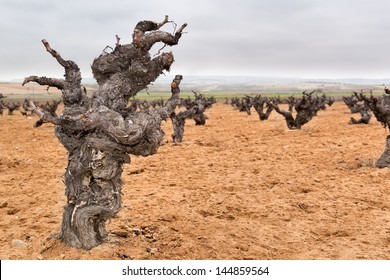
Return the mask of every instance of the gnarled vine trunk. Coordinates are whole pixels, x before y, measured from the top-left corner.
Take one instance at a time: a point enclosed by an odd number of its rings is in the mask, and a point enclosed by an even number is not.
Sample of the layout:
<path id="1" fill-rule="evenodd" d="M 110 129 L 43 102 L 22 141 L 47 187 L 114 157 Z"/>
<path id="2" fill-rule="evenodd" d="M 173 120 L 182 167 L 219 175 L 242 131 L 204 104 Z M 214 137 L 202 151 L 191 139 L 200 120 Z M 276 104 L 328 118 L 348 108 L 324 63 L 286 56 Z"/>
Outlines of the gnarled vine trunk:
<path id="1" fill-rule="evenodd" d="M 64 111 L 59 117 L 37 108 L 33 102 L 29 102 L 31 109 L 40 118 L 39 122 L 49 122 L 55 124 L 55 135 L 68 151 L 68 164 L 65 175 L 67 203 L 64 209 L 61 231 L 59 238 L 68 245 L 79 248 L 90 249 L 104 242 L 107 237 L 105 222 L 116 215 L 121 207 L 121 196 L 123 164 L 130 163 L 130 154 L 146 156 L 156 153 L 164 134 L 159 124 L 173 113 L 179 98 L 181 75 L 176 75 L 171 85 L 172 95 L 164 107 L 142 112 L 135 112 L 126 106 L 129 99 L 153 81 L 165 70 L 169 70 L 174 60 L 171 52 L 163 53 L 152 59 L 148 52 L 154 44 L 160 42 L 171 46 L 177 44 L 186 25 L 185 23 L 173 34 L 158 30 L 169 21 L 167 15 L 163 22 L 141 21 L 135 27 L 131 44 L 121 45 L 118 36 L 115 49 L 110 53 L 105 52 L 93 61 L 92 70 L 99 87 L 92 97 L 88 97 L 84 88 L 81 84 L 81 73 L 76 63 L 70 60 L 64 60 L 58 52 L 51 48 L 47 40 L 42 40 L 46 49 L 65 70 L 65 79 L 60 79 L 32 76 L 26 78 L 23 83 L 33 82 L 62 89 Z"/>
<path id="2" fill-rule="evenodd" d="M 385 149 L 383 153 L 377 161 L 376 164 L 377 167 L 381 168 L 390 167 L 390 136 L 389 134 L 386 138 L 386 145 Z"/>
<path id="3" fill-rule="evenodd" d="M 296 99 L 294 108 L 297 112 L 295 118 L 290 110 L 286 111 L 279 108 L 278 104 L 275 101 L 274 103 L 270 102 L 270 104 L 275 110 L 275 111 L 283 116 L 289 129 L 301 129 L 302 126 L 310 121 L 313 117 L 317 115 L 317 112 L 321 109 L 325 109 L 325 105 L 326 97 L 324 96 L 320 97 L 312 97 L 312 95 L 315 91 L 308 93 L 304 90 L 302 98 Z"/>
<path id="4" fill-rule="evenodd" d="M 390 95 L 389 89 L 385 88 L 386 95 L 379 97 L 375 97 L 372 95 L 368 99 L 364 94 L 360 93 L 359 98 L 361 98 L 370 109 L 373 113 L 377 120 L 382 124 L 384 128 L 390 128 Z M 390 167 L 390 134 L 386 138 L 386 145 L 385 149 L 383 153 L 377 161 L 376 166 L 380 168 Z"/>

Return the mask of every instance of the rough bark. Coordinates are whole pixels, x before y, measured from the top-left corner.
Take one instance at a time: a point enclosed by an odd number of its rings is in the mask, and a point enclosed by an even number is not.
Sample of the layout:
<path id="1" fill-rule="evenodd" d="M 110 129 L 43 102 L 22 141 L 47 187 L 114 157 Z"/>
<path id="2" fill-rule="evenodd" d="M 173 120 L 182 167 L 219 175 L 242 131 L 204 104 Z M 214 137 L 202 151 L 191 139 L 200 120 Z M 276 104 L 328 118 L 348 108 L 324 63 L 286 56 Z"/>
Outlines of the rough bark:
<path id="1" fill-rule="evenodd" d="M 390 167 L 390 135 L 388 135 L 386 139 L 386 145 L 385 149 L 383 153 L 377 161 L 376 164 L 377 167 L 382 168 L 386 167 Z"/>
<path id="2" fill-rule="evenodd" d="M 316 115 L 319 110 L 325 108 L 326 100 L 325 96 L 321 97 L 313 97 L 312 94 L 316 91 L 313 91 L 309 93 L 303 92 L 302 98 L 296 100 L 295 107 L 296 114 L 295 118 L 290 110 L 286 111 L 279 108 L 277 102 L 270 103 L 277 113 L 281 114 L 285 118 L 287 125 L 289 129 L 301 129 L 302 126 L 310 121 Z"/>
<path id="3" fill-rule="evenodd" d="M 288 128 L 291 129 L 297 128 L 297 125 L 292 113 L 290 111 L 286 111 L 279 108 L 278 104 L 272 103 L 270 103 L 273 108 L 274 108 L 276 112 L 280 114 L 284 117 Z"/>
<path id="4" fill-rule="evenodd" d="M 8 109 L 8 115 L 13 115 L 13 113 L 15 110 L 19 110 L 20 106 L 20 104 L 18 103 L 13 102 L 11 105 L 11 103 L 5 104 L 4 103 L 1 105 Z"/>
<path id="5" fill-rule="evenodd" d="M 388 128 L 390 129 L 390 94 L 389 90 L 385 87 L 385 92 L 387 95 L 380 97 L 374 97 L 371 93 L 371 95 L 368 99 L 362 92 L 358 97 L 362 99 L 367 105 L 373 113 L 377 120 L 382 124 L 385 129 Z M 390 135 L 388 135 L 386 139 L 386 147 L 383 153 L 376 163 L 376 166 L 380 168 L 390 167 Z"/>
<path id="6" fill-rule="evenodd" d="M 7 108 L 6 107 L 0 99 L 0 114 L 2 117 L 3 113 L 3 109 Z"/>
<path id="7" fill-rule="evenodd" d="M 363 106 L 359 113 L 360 113 L 361 117 L 358 119 L 356 119 L 352 117 L 351 116 L 349 124 L 369 124 L 371 118 L 371 114 L 370 110 L 368 106 Z"/>
<path id="8" fill-rule="evenodd" d="M 173 129 L 172 139 L 174 143 L 178 143 L 182 142 L 184 131 L 185 123 L 186 119 L 193 118 L 196 113 L 198 109 L 196 105 L 188 110 L 183 111 L 178 113 L 178 114 L 173 113 L 170 118 L 171 118 Z"/>
<path id="9" fill-rule="evenodd" d="M 88 97 L 85 89 L 81 84 L 81 73 L 76 63 L 70 60 L 64 60 L 58 52 L 52 49 L 47 40 L 42 40 L 46 49 L 65 70 L 65 79 L 30 76 L 24 80 L 23 85 L 32 82 L 61 89 L 64 106 L 64 112 L 59 116 L 46 112 L 30 101 L 28 106 L 39 118 L 42 123 L 47 122 L 55 124 L 55 135 L 68 151 L 68 164 L 65 175 L 67 203 L 64 209 L 61 231 L 59 238 L 68 245 L 79 248 L 90 249 L 104 242 L 108 236 L 104 223 L 115 216 L 121 208 L 121 196 L 123 164 L 130 163 L 130 154 L 146 156 L 156 153 L 164 134 L 160 126 L 162 121 L 167 119 L 174 111 L 179 98 L 179 86 L 182 79 L 182 75 L 176 75 L 171 86 L 172 95 L 164 107 L 143 112 L 135 112 L 127 107 L 128 99 L 151 83 L 165 70 L 169 69 L 174 60 L 172 53 L 164 53 L 152 59 L 148 52 L 155 43 L 162 42 L 168 45 L 176 45 L 186 24 L 182 25 L 174 35 L 158 29 L 168 21 L 167 15 L 162 23 L 147 21 L 139 22 L 134 30 L 132 44 L 120 45 L 118 35 L 115 49 L 110 53 L 105 52 L 95 59 L 91 67 L 99 87 L 92 97 Z"/>
<path id="10" fill-rule="evenodd" d="M 186 108 L 189 109 L 193 107 L 197 107 L 196 108 L 193 118 L 195 122 L 195 125 L 205 125 L 206 123 L 207 116 L 205 115 L 205 111 L 210 108 L 211 108 L 214 103 L 216 103 L 216 99 L 212 96 L 211 97 L 207 97 L 202 94 L 195 91 L 193 91 L 195 97 L 193 102 L 190 102 L 190 107 Z"/>
<path id="11" fill-rule="evenodd" d="M 181 105 L 187 109 L 178 113 L 174 113 L 170 116 L 172 123 L 173 127 L 173 131 L 172 138 L 174 143 L 182 142 L 184 132 L 184 128 L 186 119 L 193 119 L 196 125 L 205 125 L 207 117 L 204 113 L 207 109 L 211 108 L 212 104 L 216 103 L 215 97 L 206 97 L 202 94 L 193 91 L 195 98 L 193 99 L 189 98 L 181 100 Z"/>
<path id="12" fill-rule="evenodd" d="M 259 95 L 260 96 L 256 96 L 253 101 L 253 106 L 258 114 L 261 121 L 267 120 L 269 117 L 274 108 L 272 106 L 269 101 L 267 97 L 263 97 Z M 264 106 L 266 107 L 266 111 L 264 113 Z"/>

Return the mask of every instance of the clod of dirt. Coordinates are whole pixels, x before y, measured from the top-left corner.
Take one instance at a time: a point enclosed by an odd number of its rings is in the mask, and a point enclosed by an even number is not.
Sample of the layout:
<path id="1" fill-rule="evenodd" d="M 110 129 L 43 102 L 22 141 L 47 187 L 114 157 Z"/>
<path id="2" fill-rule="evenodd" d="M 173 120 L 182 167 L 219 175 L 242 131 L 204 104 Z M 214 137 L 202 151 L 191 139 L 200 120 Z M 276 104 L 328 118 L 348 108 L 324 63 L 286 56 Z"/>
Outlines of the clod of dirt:
<path id="1" fill-rule="evenodd" d="M 8 202 L 2 202 L 4 203 L 0 204 L 0 208 L 4 208 L 8 206 Z"/>
<path id="2" fill-rule="evenodd" d="M 111 233 L 119 237 L 126 238 L 130 237 L 129 236 L 129 233 L 125 231 L 115 231 L 111 232 Z"/>
<path id="3" fill-rule="evenodd" d="M 118 257 L 123 260 L 126 260 L 131 259 L 133 258 L 125 253 L 118 253 Z"/>
<path id="4" fill-rule="evenodd" d="M 145 171 L 145 169 L 144 168 L 140 168 L 138 169 L 132 170 L 127 174 L 131 175 L 135 174 L 139 174 Z"/>
<path id="5" fill-rule="evenodd" d="M 158 252 L 159 251 L 158 248 L 146 248 L 146 252 L 151 253 L 149 254 L 154 254 Z"/>
<path id="6" fill-rule="evenodd" d="M 21 240 L 15 239 L 11 241 L 12 246 L 13 246 L 21 248 L 26 248 L 29 246 L 26 243 Z"/>
<path id="7" fill-rule="evenodd" d="M 20 211 L 20 210 L 14 208 L 12 209 L 11 209 L 6 212 L 8 216 L 9 215 L 13 215 Z"/>

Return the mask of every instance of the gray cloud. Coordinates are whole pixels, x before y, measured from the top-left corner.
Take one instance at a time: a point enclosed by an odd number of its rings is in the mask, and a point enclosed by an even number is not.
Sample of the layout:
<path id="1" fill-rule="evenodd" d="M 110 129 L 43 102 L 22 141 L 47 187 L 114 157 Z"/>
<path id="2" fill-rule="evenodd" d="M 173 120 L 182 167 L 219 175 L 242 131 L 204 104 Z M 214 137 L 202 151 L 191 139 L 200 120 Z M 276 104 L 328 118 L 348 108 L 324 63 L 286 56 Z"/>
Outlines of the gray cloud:
<path id="1" fill-rule="evenodd" d="M 0 19 L 0 33 L 2 37 L 0 48 L 0 80 L 7 80 L 31 75 L 62 76 L 63 70 L 44 49 L 40 40 L 44 38 L 67 59 L 71 59 L 78 63 L 85 77 L 92 76 L 90 66 L 94 58 L 98 56 L 106 45 L 115 45 L 115 34 L 119 35 L 124 43 L 129 43 L 134 25 L 140 20 L 148 19 L 160 22 L 166 13 L 179 25 L 188 21 L 188 26 L 179 45 L 171 48 L 176 58 L 171 72 L 186 75 L 239 75 L 321 77 L 373 77 L 384 78 L 389 77 L 390 57 L 387 50 L 390 45 L 388 13 L 390 5 L 386 0 L 337 0 L 258 0 L 224 1 L 220 0 L 176 1 L 159 1 L 155 0 L 134 2 L 123 0 L 104 1 L 89 0 L 85 1 L 73 0 L 62 1 L 52 0 L 0 0 L 2 12 Z M 173 31 L 173 25 L 167 25 L 166 30 Z"/>

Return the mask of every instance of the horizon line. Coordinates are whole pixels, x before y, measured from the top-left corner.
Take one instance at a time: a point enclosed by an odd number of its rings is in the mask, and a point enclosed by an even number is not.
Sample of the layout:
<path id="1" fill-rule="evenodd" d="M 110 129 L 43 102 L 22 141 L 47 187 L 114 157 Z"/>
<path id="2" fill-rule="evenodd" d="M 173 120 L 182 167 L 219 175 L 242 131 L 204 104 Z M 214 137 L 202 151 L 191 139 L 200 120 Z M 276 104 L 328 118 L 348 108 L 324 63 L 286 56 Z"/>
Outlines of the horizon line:
<path id="1" fill-rule="evenodd" d="M 206 77 L 215 78 L 235 78 L 258 79 L 267 79 L 290 80 L 298 80 L 301 82 L 308 81 L 312 82 L 331 81 L 346 81 L 351 80 L 355 81 L 359 80 L 366 81 L 381 81 L 388 80 L 390 83 L 390 78 L 382 77 L 361 77 L 357 76 L 351 77 L 311 77 L 289 76 L 276 76 L 272 75 L 268 76 L 258 75 L 239 75 L 207 74 L 200 74 L 198 75 L 186 75 L 183 77 L 194 78 L 208 78 Z M 5 80 L 0 79 L 0 83 L 19 83 L 23 82 L 24 78 L 13 78 L 9 79 L 3 79 Z M 161 79 L 171 79 L 170 75 L 160 75 L 155 81 L 155 82 Z M 95 77 L 91 76 L 82 77 L 82 80 L 92 80 L 96 83 Z"/>

